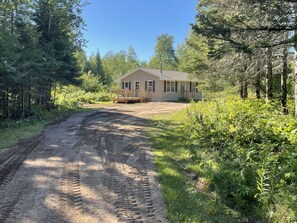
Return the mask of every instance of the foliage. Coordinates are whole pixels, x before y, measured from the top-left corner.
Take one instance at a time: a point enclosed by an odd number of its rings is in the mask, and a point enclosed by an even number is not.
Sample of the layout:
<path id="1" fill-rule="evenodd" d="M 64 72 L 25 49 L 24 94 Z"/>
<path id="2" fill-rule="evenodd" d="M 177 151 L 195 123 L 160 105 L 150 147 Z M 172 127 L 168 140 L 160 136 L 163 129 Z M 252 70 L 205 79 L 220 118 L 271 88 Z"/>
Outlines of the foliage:
<path id="1" fill-rule="evenodd" d="M 122 76 L 128 72 L 133 70 L 137 68 L 140 63 L 137 57 L 135 50 L 131 45 L 128 49 L 128 51 L 122 50 L 119 52 L 115 53 L 111 51 L 105 54 L 102 60 L 103 67 L 105 71 L 107 76 L 111 77 L 112 80 L 115 81 Z"/>
<path id="2" fill-rule="evenodd" d="M 287 79 L 289 75 L 288 64 L 288 60 L 293 60 L 293 57 L 289 55 L 289 52 L 297 49 L 297 34 L 296 30 L 297 18 L 297 5 L 296 1 L 278 0 L 265 1 L 255 0 L 251 1 L 239 0 L 202 0 L 198 2 L 197 8 L 196 23 L 192 25 L 193 31 L 196 35 L 202 35 L 207 41 L 209 48 L 209 57 L 215 60 L 213 64 L 216 65 L 218 60 L 226 58 L 226 62 L 222 64 L 222 71 L 227 70 L 226 80 L 235 76 L 240 89 L 240 95 L 243 99 L 248 97 L 248 85 L 252 85 L 256 93 L 256 97 L 260 98 L 264 89 L 267 102 L 275 99 L 277 91 L 281 88 L 281 104 L 284 114 L 288 114 L 287 103 Z M 282 82 L 275 88 L 274 80 L 278 74 Z M 295 99 L 295 115 L 297 118 L 297 99 Z M 230 64 L 230 52 L 233 57 Z M 297 71 L 297 66 L 295 62 L 295 74 Z M 223 73 L 219 69 L 218 73 Z M 294 85 L 297 85 L 296 80 Z"/>
<path id="3" fill-rule="evenodd" d="M 158 36 L 156 40 L 155 53 L 155 54 L 151 59 L 149 63 L 150 68 L 155 68 L 160 69 L 161 64 L 162 62 L 163 69 L 174 70 L 177 66 L 177 59 L 173 45 L 174 43 L 174 37 L 170 35 L 166 34 L 161 34 L 163 35 Z"/>
<path id="4" fill-rule="evenodd" d="M 199 75 L 197 76 L 201 77 L 201 73 L 205 72 L 205 70 L 209 68 L 209 61 L 208 57 L 209 49 L 208 44 L 203 36 L 195 34 L 196 33 L 190 32 L 189 37 L 185 40 L 185 44 L 179 45 L 177 49 L 178 61 L 179 59 L 178 65 L 178 69 L 189 73 Z"/>
<path id="5" fill-rule="evenodd" d="M 256 100 L 243 101 L 233 98 L 224 100 L 211 102 L 200 102 L 196 104 L 192 104 L 188 111 L 187 119 L 182 130 L 185 134 L 182 139 L 186 143 L 192 159 L 199 162 L 196 170 L 199 175 L 209 180 L 211 186 L 225 204 L 242 212 L 251 218 L 260 218 L 264 221 L 275 222 L 295 222 L 297 213 L 296 180 L 297 166 L 295 161 L 297 157 L 297 122 L 291 117 L 282 115 L 273 105 L 268 105 Z"/>
<path id="6" fill-rule="evenodd" d="M 106 91 L 92 92 L 87 92 L 80 88 L 76 86 L 71 85 L 69 86 L 63 86 L 57 89 L 57 102 L 60 106 L 68 108 L 78 108 L 87 103 L 92 104 L 99 102 L 107 102 L 111 101 L 111 94 Z M 100 89 L 103 90 L 105 89 Z"/>
<path id="7" fill-rule="evenodd" d="M 85 74 L 90 73 L 100 81 L 102 85 L 110 85 L 112 80 L 110 76 L 104 70 L 101 58 L 99 51 L 97 51 L 96 55 L 93 54 L 93 52 L 85 63 L 83 69 L 83 71 Z"/>
<path id="8" fill-rule="evenodd" d="M 25 118 L 31 115 L 32 106 L 39 106 L 41 109 L 49 111 L 53 104 L 51 93 L 56 84 L 77 84 L 77 78 L 79 74 L 78 64 L 74 54 L 83 42 L 81 34 L 81 29 L 84 24 L 81 15 L 81 10 L 84 4 L 79 0 L 56 1 L 58 0 L 46 1 L 44 0 L 32 1 L 9 0 L 1 2 L 0 19 L 0 120 Z"/>
<path id="9" fill-rule="evenodd" d="M 191 153 L 189 153 L 185 146 L 185 142 L 181 139 L 183 135 L 182 127 L 186 117 L 186 111 L 184 110 L 170 115 L 164 115 L 157 117 L 150 121 L 151 128 L 149 130 L 149 135 L 151 139 L 154 150 L 155 161 L 157 165 L 157 178 L 161 185 L 165 201 L 168 221 L 173 223 L 180 222 L 189 222 L 196 223 L 200 222 L 209 223 L 217 223 L 226 222 L 231 223 L 240 222 L 244 219 L 239 212 L 232 209 L 221 203 L 218 199 L 216 193 L 209 193 L 203 190 L 197 189 L 195 178 L 190 172 L 191 169 L 195 169 L 197 160 L 191 159 Z"/>
<path id="10" fill-rule="evenodd" d="M 103 85 L 99 78 L 93 74 L 92 74 L 90 70 L 88 73 L 85 73 L 81 76 L 82 82 L 81 88 L 86 92 L 96 92 L 100 91 L 103 87 Z"/>

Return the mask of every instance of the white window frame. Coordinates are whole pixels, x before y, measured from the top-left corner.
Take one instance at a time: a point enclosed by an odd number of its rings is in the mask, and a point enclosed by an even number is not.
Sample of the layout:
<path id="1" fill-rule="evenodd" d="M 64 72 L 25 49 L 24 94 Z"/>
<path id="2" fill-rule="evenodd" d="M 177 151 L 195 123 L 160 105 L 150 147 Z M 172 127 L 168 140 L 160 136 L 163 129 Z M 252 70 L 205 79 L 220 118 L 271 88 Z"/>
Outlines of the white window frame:
<path id="1" fill-rule="evenodd" d="M 199 93 L 198 86 L 198 82 L 195 82 L 195 91 L 193 92 L 198 93 Z"/>
<path id="2" fill-rule="evenodd" d="M 176 81 L 166 81 L 166 93 L 176 93 Z M 169 82 L 169 86 L 168 84 Z M 169 92 L 168 90 L 169 88 Z"/>
<path id="3" fill-rule="evenodd" d="M 147 91 L 149 92 L 153 92 L 153 80 L 148 80 L 147 83 Z M 151 82 L 151 87 L 150 85 Z"/>
<path id="4" fill-rule="evenodd" d="M 124 90 L 129 90 L 129 81 L 124 81 Z M 127 88 L 126 86 L 127 83 Z"/>

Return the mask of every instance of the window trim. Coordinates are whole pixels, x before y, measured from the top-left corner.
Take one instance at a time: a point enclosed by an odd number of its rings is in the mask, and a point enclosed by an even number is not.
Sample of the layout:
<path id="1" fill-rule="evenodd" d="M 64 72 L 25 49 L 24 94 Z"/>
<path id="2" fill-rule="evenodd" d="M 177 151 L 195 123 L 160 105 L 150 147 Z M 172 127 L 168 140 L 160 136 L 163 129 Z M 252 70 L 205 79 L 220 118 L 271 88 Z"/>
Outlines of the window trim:
<path id="1" fill-rule="evenodd" d="M 124 81 L 124 90 L 129 90 L 129 81 Z M 127 89 L 126 86 L 126 82 L 127 84 Z"/>
<path id="2" fill-rule="evenodd" d="M 147 92 L 153 92 L 153 82 L 155 81 L 151 80 L 147 80 Z M 150 87 L 149 84 L 151 81 L 151 85 Z M 151 86 L 151 90 L 150 89 Z"/>
<path id="3" fill-rule="evenodd" d="M 198 82 L 195 82 L 195 92 L 196 94 L 199 93 L 198 84 Z"/>
<path id="4" fill-rule="evenodd" d="M 166 80 L 166 92 L 164 93 L 176 93 L 176 81 L 170 81 Z M 168 87 L 170 90 L 171 91 L 168 91 Z M 170 83 L 168 86 L 168 81 Z M 172 89 L 172 85 L 173 87 L 173 92 Z"/>

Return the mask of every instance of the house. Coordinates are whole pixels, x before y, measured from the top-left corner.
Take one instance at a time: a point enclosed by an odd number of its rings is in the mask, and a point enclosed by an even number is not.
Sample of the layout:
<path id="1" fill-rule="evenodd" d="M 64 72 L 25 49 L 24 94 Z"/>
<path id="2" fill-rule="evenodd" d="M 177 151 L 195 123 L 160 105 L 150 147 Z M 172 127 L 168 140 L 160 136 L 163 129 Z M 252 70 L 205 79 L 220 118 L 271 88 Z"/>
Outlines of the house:
<path id="1" fill-rule="evenodd" d="M 123 76 L 119 79 L 121 83 L 121 92 L 127 91 L 131 93 L 127 96 L 133 98 L 141 97 L 145 97 L 152 101 L 163 101 L 192 100 L 199 100 L 202 98 L 202 94 L 198 88 L 198 81 L 195 79 L 190 77 L 188 73 L 176 71 L 154 69 L 144 68 L 138 68 Z M 126 93 L 125 97 L 128 95 Z"/>

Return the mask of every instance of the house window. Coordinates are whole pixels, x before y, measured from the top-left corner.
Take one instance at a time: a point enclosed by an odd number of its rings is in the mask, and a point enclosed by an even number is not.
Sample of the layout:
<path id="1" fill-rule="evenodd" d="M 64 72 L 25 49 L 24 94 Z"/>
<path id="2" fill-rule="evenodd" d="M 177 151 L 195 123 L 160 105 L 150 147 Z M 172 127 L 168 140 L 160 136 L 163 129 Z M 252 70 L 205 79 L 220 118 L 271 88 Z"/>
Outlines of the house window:
<path id="1" fill-rule="evenodd" d="M 198 89 L 198 82 L 196 82 L 195 85 L 195 92 L 198 93 L 199 92 Z"/>
<path id="2" fill-rule="evenodd" d="M 176 89 L 176 85 L 175 81 L 166 81 L 166 92 L 171 93 L 175 92 L 176 91 L 175 87 Z"/>
<path id="3" fill-rule="evenodd" d="M 149 81 L 146 83 L 148 83 L 147 88 L 148 93 L 149 92 L 153 92 L 153 81 Z"/>
<path id="4" fill-rule="evenodd" d="M 129 90 L 129 81 L 125 81 L 124 84 L 124 88 L 125 90 Z"/>

